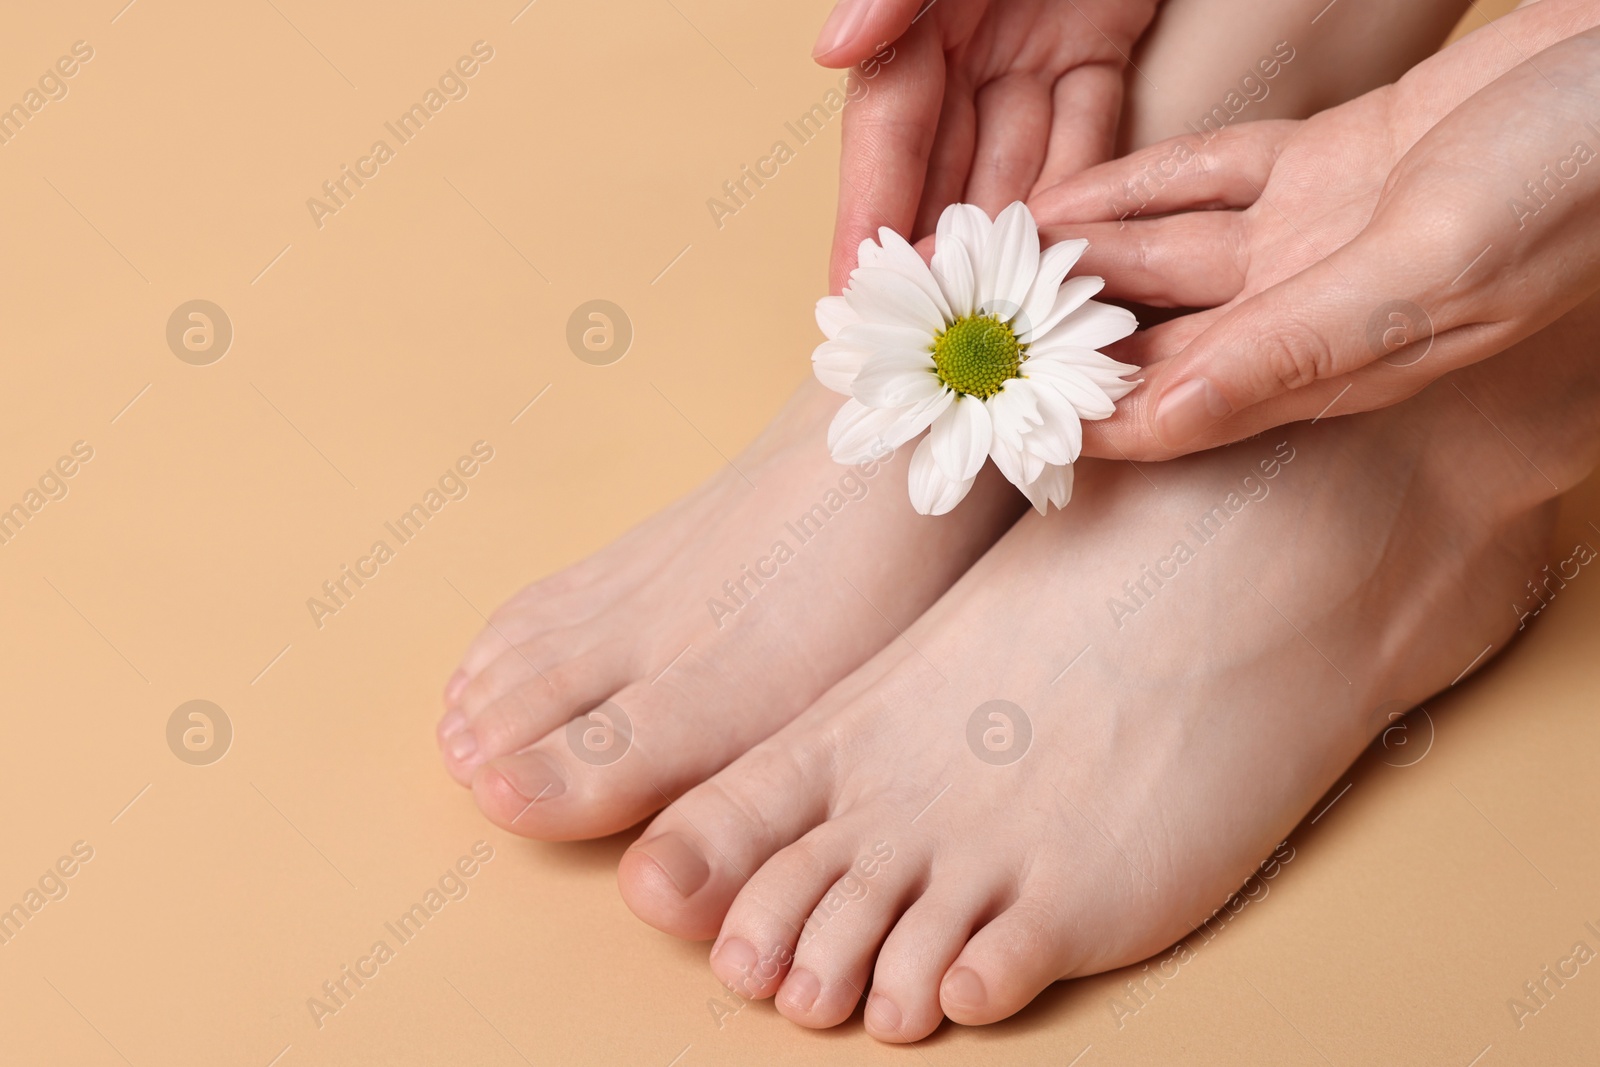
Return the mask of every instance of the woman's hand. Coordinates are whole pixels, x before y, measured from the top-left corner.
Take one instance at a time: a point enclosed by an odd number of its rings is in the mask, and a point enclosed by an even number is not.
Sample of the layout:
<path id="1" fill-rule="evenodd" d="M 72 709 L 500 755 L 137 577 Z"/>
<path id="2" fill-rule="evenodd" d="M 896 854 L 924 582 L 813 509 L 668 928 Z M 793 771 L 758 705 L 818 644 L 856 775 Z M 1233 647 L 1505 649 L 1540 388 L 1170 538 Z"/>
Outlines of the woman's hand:
<path id="1" fill-rule="evenodd" d="M 1131 339 L 1122 354 L 1148 366 L 1147 385 L 1124 400 L 1116 417 L 1091 427 L 1086 451 L 1153 460 L 1231 441 L 1286 422 L 1376 408 L 1403 400 L 1448 371 L 1494 354 L 1540 329 L 1600 287 L 1600 128 L 1600 62 L 1600 36 L 1580 24 L 1600 22 L 1595 5 L 1544 0 L 1430 60 L 1397 84 L 1306 121 L 1242 124 L 1209 141 L 1195 137 L 1166 142 L 1086 174 L 1038 197 L 1034 209 L 1050 236 L 1087 236 L 1093 244 L 1084 268 L 1108 276 L 1112 294 L 1156 305 L 1214 308 L 1176 318 Z M 1062 224 L 1058 219 L 1120 218 L 1100 225 Z"/>
<path id="2" fill-rule="evenodd" d="M 915 240 L 931 232 L 942 208 L 956 201 L 976 203 L 991 213 L 1111 156 L 1122 102 L 1124 69 L 1135 43 L 1151 20 L 1158 0 L 848 0 L 840 2 L 824 27 L 814 54 L 822 65 L 842 68 L 868 59 L 886 42 L 893 42 L 894 58 L 879 64 L 869 93 L 846 109 L 843 127 L 840 200 L 830 275 L 833 291 L 838 292 L 855 266 L 859 243 L 885 225 Z"/>

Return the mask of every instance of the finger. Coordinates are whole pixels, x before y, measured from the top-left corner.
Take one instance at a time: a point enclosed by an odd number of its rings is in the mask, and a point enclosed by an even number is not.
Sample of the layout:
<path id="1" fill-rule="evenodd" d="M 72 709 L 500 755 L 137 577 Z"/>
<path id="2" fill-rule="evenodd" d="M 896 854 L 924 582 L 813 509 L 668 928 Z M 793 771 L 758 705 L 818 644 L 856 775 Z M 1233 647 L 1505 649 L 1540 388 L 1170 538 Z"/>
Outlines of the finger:
<path id="1" fill-rule="evenodd" d="M 1116 133 L 1124 92 L 1121 70 L 1110 64 L 1093 64 L 1073 69 L 1057 80 L 1052 91 L 1053 119 L 1045 160 L 1034 188 L 1040 190 L 1053 186 L 1090 167 L 1110 159 L 1114 153 Z"/>
<path id="2" fill-rule="evenodd" d="M 830 274 L 833 293 L 840 292 L 856 262 L 860 242 L 885 225 L 903 235 L 911 228 L 922 191 L 943 94 L 944 68 L 942 51 L 932 32 L 918 27 L 897 43 L 895 61 L 881 68 L 868 93 L 845 108 L 841 135 L 840 190 Z"/>
<path id="3" fill-rule="evenodd" d="M 1032 199 L 1036 216 L 1082 221 L 1129 218 L 1204 208 L 1245 208 L 1256 201 L 1269 178 L 1279 150 L 1298 123 L 1278 120 L 1237 124 L 1217 134 L 1189 134 L 1155 144 L 1090 169 L 1048 187 L 1042 184 Z"/>
<path id="4" fill-rule="evenodd" d="M 1010 203 L 1026 197 L 1040 173 L 1049 139 L 1052 107 L 1049 84 L 1033 74 L 1012 73 L 990 82 L 979 89 L 975 100 L 977 135 L 964 200 L 982 207 L 992 218 Z"/>
<path id="5" fill-rule="evenodd" d="M 1375 224 L 1330 256 L 1257 295 L 1235 305 L 1156 375 L 1151 383 L 1147 429 L 1163 446 L 1184 446 L 1235 413 L 1317 383 L 1335 380 L 1381 360 L 1396 367 L 1422 361 L 1416 352 L 1426 353 L 1432 376 L 1498 351 L 1516 340 L 1519 326 L 1479 300 L 1442 282 L 1461 253 L 1453 240 L 1420 247 L 1409 218 L 1397 224 Z"/>
<path id="6" fill-rule="evenodd" d="M 1089 245 L 1073 272 L 1106 278 L 1105 296 L 1160 307 L 1209 308 L 1232 301 L 1244 287 L 1247 258 L 1244 239 L 1246 220 L 1242 212 L 1206 210 L 1141 221 L 1062 224 L 1040 218 L 1040 237 L 1043 248 L 1068 239 L 1087 238 Z"/>
<path id="7" fill-rule="evenodd" d="M 1148 397 L 1138 389 L 1118 404 L 1117 414 L 1108 419 L 1084 424 L 1083 456 L 1159 463 L 1186 454 L 1224 446 L 1294 422 L 1315 422 L 1378 409 L 1400 403 L 1427 387 L 1440 376 L 1439 364 L 1425 364 L 1420 360 L 1414 363 L 1395 364 L 1380 360 L 1347 375 L 1283 394 L 1227 417 L 1178 447 L 1165 445 L 1148 433 Z M 1166 368 L 1160 362 L 1145 367 L 1151 376 L 1159 378 Z M 1137 362 L 1139 358 L 1119 350 L 1117 358 Z M 1435 350 L 1426 359 L 1444 359 L 1444 353 Z"/>
<path id="8" fill-rule="evenodd" d="M 812 53 L 814 59 L 821 65 L 834 68 L 842 68 L 861 61 L 874 54 L 888 42 L 896 41 L 917 21 L 923 0 L 841 0 L 834 8 L 820 31 Z"/>
<path id="9" fill-rule="evenodd" d="M 970 173 L 977 133 L 976 116 L 970 85 L 953 77 L 947 80 L 943 107 L 929 161 L 926 180 L 914 230 L 916 239 L 934 232 L 939 215 L 946 207 L 960 199 Z"/>

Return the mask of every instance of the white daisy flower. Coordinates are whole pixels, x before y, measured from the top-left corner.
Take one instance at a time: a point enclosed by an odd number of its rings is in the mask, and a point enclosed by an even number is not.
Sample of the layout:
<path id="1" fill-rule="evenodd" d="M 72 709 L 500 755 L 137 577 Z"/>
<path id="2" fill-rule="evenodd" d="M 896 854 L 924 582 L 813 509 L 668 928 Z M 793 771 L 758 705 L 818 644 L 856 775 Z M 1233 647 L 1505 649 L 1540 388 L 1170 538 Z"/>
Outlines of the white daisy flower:
<path id="1" fill-rule="evenodd" d="M 921 514 L 946 514 L 964 498 L 987 457 L 1043 514 L 1051 503 L 1060 508 L 1071 498 L 1072 464 L 1082 451 L 1082 419 L 1103 420 L 1136 384 L 1122 379 L 1138 369 L 1096 351 L 1134 332 L 1137 322 L 1129 311 L 1089 299 L 1105 285 L 1099 276 L 1065 277 L 1089 244 L 1084 240 L 1064 241 L 1040 253 L 1037 226 L 1025 204 L 1015 201 L 992 222 L 976 205 L 952 204 L 939 219 L 931 268 L 903 237 L 884 227 L 877 242 L 865 240 L 845 294 L 818 301 L 816 318 L 827 339 L 813 354 L 814 373 L 825 386 L 849 397 L 831 425 L 827 441 L 834 460 L 848 465 L 863 462 L 931 430 L 912 455 L 909 478 L 911 502 Z"/>

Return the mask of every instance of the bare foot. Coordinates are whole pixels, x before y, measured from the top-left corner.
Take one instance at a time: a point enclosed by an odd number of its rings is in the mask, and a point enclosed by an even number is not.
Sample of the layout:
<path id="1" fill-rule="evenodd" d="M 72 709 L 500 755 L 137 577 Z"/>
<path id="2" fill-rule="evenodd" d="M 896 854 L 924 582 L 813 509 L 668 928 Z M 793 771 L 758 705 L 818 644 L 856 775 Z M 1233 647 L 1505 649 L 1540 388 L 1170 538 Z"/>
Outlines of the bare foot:
<path id="1" fill-rule="evenodd" d="M 1052 981 L 1128 965 L 1172 943 L 1226 900 L 1382 727 L 1394 699 L 1413 704 L 1448 684 L 1491 642 L 1499 649 L 1516 629 L 1512 605 L 1545 561 L 1556 496 L 1592 468 L 1600 435 L 1600 391 L 1583 362 L 1599 316 L 1589 307 L 1520 346 L 1386 411 L 1304 425 L 1163 465 L 1083 464 L 1074 503 L 1046 519 L 1030 513 L 910 629 L 798 719 L 663 812 L 621 862 L 620 886 L 630 908 L 652 925 L 687 938 L 718 937 L 710 959 L 716 976 L 746 997 L 775 997 L 778 1011 L 807 1027 L 833 1026 L 850 1017 L 871 981 L 864 1024 L 875 1037 L 898 1042 L 925 1037 L 945 1018 L 976 1025 L 1015 1013 Z"/>
<path id="2" fill-rule="evenodd" d="M 782 726 L 914 620 L 1004 531 L 1025 504 L 991 469 L 954 514 L 937 519 L 915 515 L 908 502 L 905 467 L 911 451 L 857 468 L 837 466 L 828 455 L 824 438 L 840 398 L 810 383 L 758 442 L 704 486 L 590 558 L 524 589 L 494 613 L 449 682 L 438 737 L 448 772 L 472 789 L 485 815 L 507 830 L 548 840 L 611 834 L 636 823 Z"/>

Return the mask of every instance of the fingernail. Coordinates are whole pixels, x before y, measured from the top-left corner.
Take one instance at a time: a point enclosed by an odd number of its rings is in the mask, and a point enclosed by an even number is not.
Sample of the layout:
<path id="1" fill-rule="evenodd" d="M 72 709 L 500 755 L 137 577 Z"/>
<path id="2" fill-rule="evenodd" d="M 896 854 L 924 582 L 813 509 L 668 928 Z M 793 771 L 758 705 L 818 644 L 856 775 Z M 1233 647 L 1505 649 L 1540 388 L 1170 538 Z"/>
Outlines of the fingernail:
<path id="1" fill-rule="evenodd" d="M 717 971 L 727 975 L 730 971 L 737 978 L 748 979 L 753 977 L 759 960 L 759 954 L 752 944 L 740 938 L 729 938 L 717 946 L 711 957 Z M 731 987 L 736 983 L 728 978 L 720 978 L 723 982 Z"/>
<path id="2" fill-rule="evenodd" d="M 864 1015 L 865 1019 L 873 1028 L 882 1032 L 900 1032 L 902 1018 L 901 1013 L 897 1006 L 884 995 L 874 992 L 869 996 Z"/>
<path id="3" fill-rule="evenodd" d="M 951 970 L 942 984 L 941 999 L 948 1003 L 958 1007 L 973 1009 L 984 1007 L 987 999 L 986 989 L 983 982 L 976 972 L 968 967 L 960 966 Z"/>
<path id="4" fill-rule="evenodd" d="M 545 801 L 566 792 L 566 783 L 551 761 L 542 755 L 530 752 L 503 758 L 495 762 L 494 766 L 518 794 L 531 802 Z"/>
<path id="5" fill-rule="evenodd" d="M 785 980 L 780 991 L 780 996 L 789 1008 L 798 1013 L 809 1013 L 820 995 L 820 982 L 812 973 L 804 969 L 797 969 L 792 971 Z"/>
<path id="6" fill-rule="evenodd" d="M 672 883 L 682 897 L 688 898 L 709 879 L 710 868 L 700 851 L 682 835 L 675 832 L 667 832 L 636 844 L 632 847 L 645 855 L 657 865 Z M 754 949 L 750 948 L 752 964 L 754 960 Z"/>
<path id="7" fill-rule="evenodd" d="M 458 732 L 453 736 L 449 737 L 446 743 L 446 749 L 451 759 L 460 762 L 465 761 L 477 752 L 478 746 L 475 736 L 471 731 Z"/>
<path id="8" fill-rule="evenodd" d="M 468 684 L 470 679 L 464 670 L 458 669 L 448 679 L 444 692 L 445 701 L 447 705 L 452 705 L 457 701 Z"/>
<path id="9" fill-rule="evenodd" d="M 1173 447 L 1183 444 L 1231 413 L 1231 408 L 1216 387 L 1205 378 L 1196 378 L 1185 382 L 1166 392 L 1158 401 L 1154 420 L 1156 436 L 1166 445 Z"/>
<path id="10" fill-rule="evenodd" d="M 854 35 L 870 10 L 872 0 L 842 0 L 833 10 L 820 32 L 812 53 L 813 58 L 820 58 L 834 51 Z"/>
<path id="11" fill-rule="evenodd" d="M 468 718 L 460 711 L 450 711 L 440 719 L 437 729 L 437 734 L 441 743 L 448 740 L 466 728 L 468 724 Z"/>

